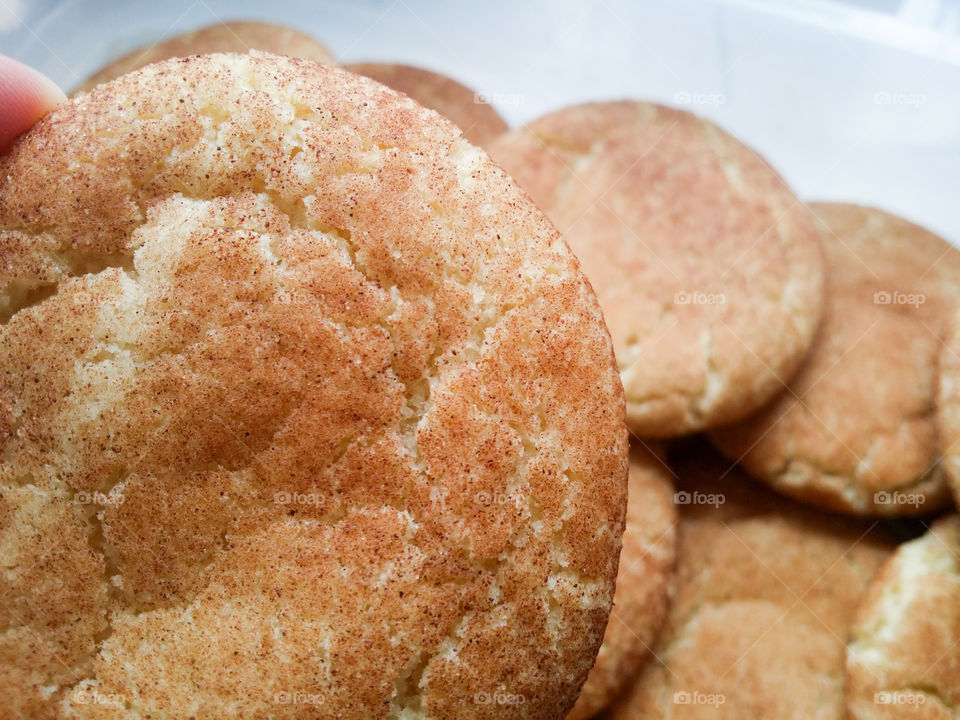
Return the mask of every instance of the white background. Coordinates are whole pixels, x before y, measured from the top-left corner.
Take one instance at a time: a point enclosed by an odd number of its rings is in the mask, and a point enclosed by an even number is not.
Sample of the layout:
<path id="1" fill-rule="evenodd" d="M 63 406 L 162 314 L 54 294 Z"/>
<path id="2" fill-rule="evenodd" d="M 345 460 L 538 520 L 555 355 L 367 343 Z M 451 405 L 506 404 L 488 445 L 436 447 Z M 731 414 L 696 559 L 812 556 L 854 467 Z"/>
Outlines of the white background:
<path id="1" fill-rule="evenodd" d="M 373 60 L 400 61 L 442 71 L 489 95 L 510 123 L 518 124 L 566 104 L 595 99 L 638 98 L 681 105 L 714 119 L 766 156 L 804 198 L 850 200 L 874 205 L 902 214 L 960 244 L 960 0 L 889 0 L 842 2 L 819 0 L 681 2 L 594 0 L 491 0 L 470 3 L 439 0 L 298 1 L 154 0 L 139 2 L 0 0 L 0 50 L 44 71 L 68 90 L 109 60 L 126 51 L 182 31 L 224 19 L 268 19 L 297 27 L 319 37 L 342 61 Z"/>

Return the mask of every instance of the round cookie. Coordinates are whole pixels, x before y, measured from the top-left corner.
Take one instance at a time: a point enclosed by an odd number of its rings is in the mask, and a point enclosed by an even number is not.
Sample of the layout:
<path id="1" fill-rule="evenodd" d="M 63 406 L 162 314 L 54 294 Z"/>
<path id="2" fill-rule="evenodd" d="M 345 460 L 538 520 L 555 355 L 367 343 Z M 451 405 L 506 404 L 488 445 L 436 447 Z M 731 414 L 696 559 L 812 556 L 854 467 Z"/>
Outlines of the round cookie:
<path id="1" fill-rule="evenodd" d="M 598 296 L 612 335 L 627 399 L 628 424 L 640 436 L 677 436 L 735 420 L 760 406 L 780 389 L 807 351 L 820 317 L 823 267 L 818 237 L 811 218 L 784 182 L 759 156 L 713 124 L 689 113 L 641 102 L 605 102 L 566 107 L 502 137 L 490 147 L 491 156 L 509 172 L 551 218 L 579 258 Z"/>
<path id="2" fill-rule="evenodd" d="M 445 75 L 420 68 L 401 64 L 371 63 L 355 63 L 344 66 L 348 70 L 371 78 L 407 95 L 425 107 L 435 110 L 449 119 L 463 131 L 465 137 L 471 142 L 485 148 L 496 138 L 508 130 L 507 124 L 491 104 L 482 101 L 473 90 Z"/>
<path id="3" fill-rule="evenodd" d="M 945 332 L 945 340 L 939 356 L 936 407 L 936 426 L 941 456 L 940 463 L 946 479 L 952 490 L 955 502 L 960 506 L 960 311 L 955 311 L 949 318 Z"/>
<path id="4" fill-rule="evenodd" d="M 627 442 L 622 391 L 598 303 L 560 235 L 508 177 L 443 118 L 372 80 L 309 61 L 254 52 L 244 55 L 205 55 L 156 63 L 78 96 L 42 120 L 0 161 L 0 474 L 0 695 L 13 717 L 564 718 L 597 655 L 611 606 L 626 505 Z"/>
<path id="5" fill-rule="evenodd" d="M 725 455 L 742 463 L 750 473 L 799 500 L 842 512 L 878 515 L 919 515 L 941 507 L 949 498 L 939 465 L 934 410 L 937 359 L 945 320 L 960 296 L 960 253 L 942 239 L 905 220 L 874 209 L 844 204 L 815 204 L 810 207 L 819 218 L 828 265 L 827 300 L 823 322 L 808 359 L 782 394 L 759 412 L 741 422 L 712 432 L 712 439 Z"/>
<path id="6" fill-rule="evenodd" d="M 768 720 L 802 720 L 844 716 L 843 676 L 846 630 L 861 595 L 877 568 L 891 552 L 894 544 L 860 522 L 808 510 L 761 487 L 705 448 L 699 448 L 672 465 L 679 478 L 676 498 L 681 507 L 675 596 L 654 657 L 615 705 L 612 716 L 615 720 L 718 718 L 764 718 Z"/>
<path id="7" fill-rule="evenodd" d="M 851 720 L 936 720 L 956 717 L 960 706 L 960 518 L 954 515 L 937 521 L 924 536 L 902 545 L 877 575 L 867 592 L 853 622 L 847 653 L 847 707 Z"/>
<path id="8" fill-rule="evenodd" d="M 245 53 L 250 50 L 256 50 L 312 60 L 329 64 L 336 64 L 335 58 L 325 46 L 306 33 L 285 26 L 257 21 L 229 21 L 200 28 L 166 39 L 161 39 L 151 45 L 132 51 L 108 64 L 92 75 L 77 88 L 75 92 L 86 91 L 97 85 L 108 81 L 152 63 L 176 57 L 214 53 Z"/>
<path id="9" fill-rule="evenodd" d="M 582 720 L 592 717 L 607 706 L 636 674 L 644 661 L 648 659 L 666 615 L 675 566 L 677 511 L 673 499 L 674 492 L 671 478 L 661 459 L 641 446 L 633 446 L 631 451 L 626 522 L 613 608 L 596 662 L 567 720 Z"/>

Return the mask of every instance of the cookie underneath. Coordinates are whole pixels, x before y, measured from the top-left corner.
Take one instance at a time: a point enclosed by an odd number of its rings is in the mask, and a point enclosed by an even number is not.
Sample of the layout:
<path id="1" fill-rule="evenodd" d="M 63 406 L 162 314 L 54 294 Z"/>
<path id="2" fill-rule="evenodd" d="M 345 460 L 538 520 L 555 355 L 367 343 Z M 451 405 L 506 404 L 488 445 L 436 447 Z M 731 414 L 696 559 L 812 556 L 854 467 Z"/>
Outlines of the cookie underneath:
<path id="1" fill-rule="evenodd" d="M 626 522 L 613 608 L 596 662 L 567 720 L 580 720 L 593 717 L 607 707 L 650 658 L 669 606 L 675 568 L 677 512 L 671 475 L 656 449 L 650 450 L 638 444 L 631 449 Z"/>
<path id="2" fill-rule="evenodd" d="M 379 63 L 355 63 L 344 66 L 348 70 L 369 77 L 407 95 L 425 107 L 435 110 L 458 126 L 469 141 L 485 148 L 496 138 L 508 130 L 507 124 L 490 103 L 478 93 L 450 77 L 428 70 L 407 65 Z"/>
<path id="3" fill-rule="evenodd" d="M 926 720 L 955 717 L 960 703 L 960 538 L 960 518 L 954 515 L 937 521 L 925 535 L 901 546 L 872 582 L 852 626 L 846 659 L 847 707 L 852 720 Z"/>
<path id="4" fill-rule="evenodd" d="M 844 716 L 844 647 L 849 623 L 870 578 L 894 548 L 892 542 L 865 524 L 812 511 L 766 490 L 706 448 L 697 445 L 671 465 L 679 478 L 676 499 L 682 512 L 678 538 L 676 589 L 666 625 L 650 661 L 612 709 L 614 720 L 632 720 L 669 717 L 673 720 L 763 718 L 789 720 Z"/>
<path id="5" fill-rule="evenodd" d="M 799 500 L 841 512 L 869 515 L 919 515 L 942 507 L 950 500 L 940 464 L 934 410 L 938 358 L 947 319 L 960 298 L 960 253 L 941 238 L 905 220 L 875 209 L 843 204 L 822 203 L 810 205 L 822 226 L 823 244 L 828 258 L 827 301 L 824 319 L 808 358 L 780 396 L 746 420 L 717 430 L 710 436 L 727 457 L 739 460 L 751 474 Z"/>
<path id="6" fill-rule="evenodd" d="M 824 271 L 818 235 L 809 212 L 763 159 L 711 122 L 682 111 L 646 103 L 625 101 L 576 105 L 553 112 L 501 137 L 490 148 L 492 157 L 512 175 L 557 226 L 580 259 L 602 305 L 613 339 L 627 400 L 628 422 L 635 435 L 664 437 L 683 435 L 740 419 L 778 393 L 806 354 L 820 318 Z"/>
<path id="7" fill-rule="evenodd" d="M 244 53 L 254 50 L 307 59 L 329 64 L 336 64 L 334 56 L 324 45 L 309 35 L 289 27 L 257 21 L 230 21 L 211 25 L 177 35 L 134 50 L 104 66 L 81 84 L 74 92 L 85 91 L 152 63 L 172 58 L 214 53 Z"/>
<path id="8" fill-rule="evenodd" d="M 940 456 L 940 466 L 952 491 L 955 503 L 960 507 L 960 312 L 954 312 L 948 319 L 945 333 L 945 340 L 939 354 L 936 406 L 936 427 Z"/>

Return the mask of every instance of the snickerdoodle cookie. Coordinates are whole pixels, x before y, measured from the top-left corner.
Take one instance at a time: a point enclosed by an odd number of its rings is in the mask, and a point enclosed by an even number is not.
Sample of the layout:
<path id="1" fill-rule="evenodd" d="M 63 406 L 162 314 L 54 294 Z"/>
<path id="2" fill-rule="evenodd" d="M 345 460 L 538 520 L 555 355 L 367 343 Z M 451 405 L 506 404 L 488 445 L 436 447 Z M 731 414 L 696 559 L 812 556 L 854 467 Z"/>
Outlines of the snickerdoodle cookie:
<path id="1" fill-rule="evenodd" d="M 940 351 L 938 369 L 938 384 L 936 402 L 936 424 L 941 456 L 940 463 L 948 483 L 952 489 L 955 502 L 960 506 L 960 309 L 951 315 L 946 326 L 944 343 Z"/>
<path id="2" fill-rule="evenodd" d="M 515 184 L 447 120 L 376 82 L 315 62 L 254 52 L 244 55 L 206 55 L 160 62 L 77 96 L 34 127 L 0 162 L 0 620 L 0 691 L 5 712 L 17 717 L 122 718 L 563 718 L 572 706 L 601 642 L 611 604 L 626 507 L 627 445 L 622 390 L 599 306 L 566 243 Z"/>
<path id="3" fill-rule="evenodd" d="M 960 253 L 943 239 L 903 219 L 875 209 L 851 205 L 822 203 L 810 206 L 821 224 L 828 269 L 825 317 L 809 357 L 781 395 L 752 417 L 711 434 L 716 444 L 728 457 L 740 460 L 750 473 L 800 500 L 843 512 L 880 515 L 916 515 L 938 508 L 949 499 L 939 462 L 934 415 L 938 355 L 946 322 L 960 295 Z"/>
<path id="4" fill-rule="evenodd" d="M 679 478 L 677 500 L 681 505 L 675 598 L 653 659 L 614 707 L 615 720 L 719 718 L 728 719 L 802 720 L 843 717 L 844 651 L 848 624 L 867 583 L 894 546 L 889 540 L 871 532 L 868 524 L 811 510 L 785 499 L 748 478 L 704 447 L 673 464 Z"/>
<path id="5" fill-rule="evenodd" d="M 250 50 L 257 50 L 334 64 L 336 60 L 325 46 L 309 35 L 289 27 L 258 21 L 229 21 L 208 26 L 177 35 L 168 39 L 161 39 L 151 45 L 137 49 L 111 62 L 87 79 L 76 91 L 83 91 L 154 62 L 176 57 L 223 52 L 245 53 Z"/>
<path id="6" fill-rule="evenodd" d="M 956 718 L 960 712 L 960 517 L 954 515 L 937 521 L 925 535 L 902 546 L 880 571 L 868 590 L 853 622 L 850 642 L 847 649 L 847 698 L 849 715 L 854 720 L 935 720 Z"/>
<path id="7" fill-rule="evenodd" d="M 357 63 L 346 65 L 346 69 L 371 78 L 408 95 L 423 106 L 435 110 L 446 117 L 459 127 L 470 142 L 485 147 L 508 129 L 507 124 L 495 109 L 476 92 L 457 81 L 442 74 L 409 65 L 377 63 Z"/>
<path id="8" fill-rule="evenodd" d="M 627 514 L 613 609 L 595 665 L 568 720 L 579 720 L 592 717 L 609 704 L 629 681 L 635 677 L 643 663 L 649 659 L 667 612 L 675 567 L 677 512 L 671 475 L 661 458 L 639 445 L 632 448 L 629 469 Z"/>
<path id="9" fill-rule="evenodd" d="M 627 400 L 628 424 L 640 436 L 675 436 L 737 420 L 778 392 L 806 353 L 820 317 L 823 267 L 818 235 L 808 211 L 765 161 L 718 127 L 689 113 L 640 102 L 605 102 L 566 107 L 503 136 L 491 146 L 491 156 L 512 174 L 565 235 L 597 293 L 613 338 Z"/>

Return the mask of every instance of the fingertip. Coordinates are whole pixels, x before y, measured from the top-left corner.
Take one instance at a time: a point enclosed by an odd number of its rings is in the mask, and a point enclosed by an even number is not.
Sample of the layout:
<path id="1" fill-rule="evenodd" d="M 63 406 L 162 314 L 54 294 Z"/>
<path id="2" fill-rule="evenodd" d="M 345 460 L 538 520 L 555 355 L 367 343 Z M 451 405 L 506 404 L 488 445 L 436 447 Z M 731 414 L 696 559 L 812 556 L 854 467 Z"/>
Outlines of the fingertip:
<path id="1" fill-rule="evenodd" d="M 67 100 L 67 96 L 63 90 L 47 76 L 31 68 L 26 68 L 33 75 L 34 87 L 37 92 L 37 98 L 39 102 L 39 106 L 45 114 Z"/>
<path id="2" fill-rule="evenodd" d="M 41 73 L 11 58 L 0 55 L 0 154 L 6 152 L 17 136 L 29 129 L 38 120 L 67 99 L 63 91 L 51 80 Z"/>

